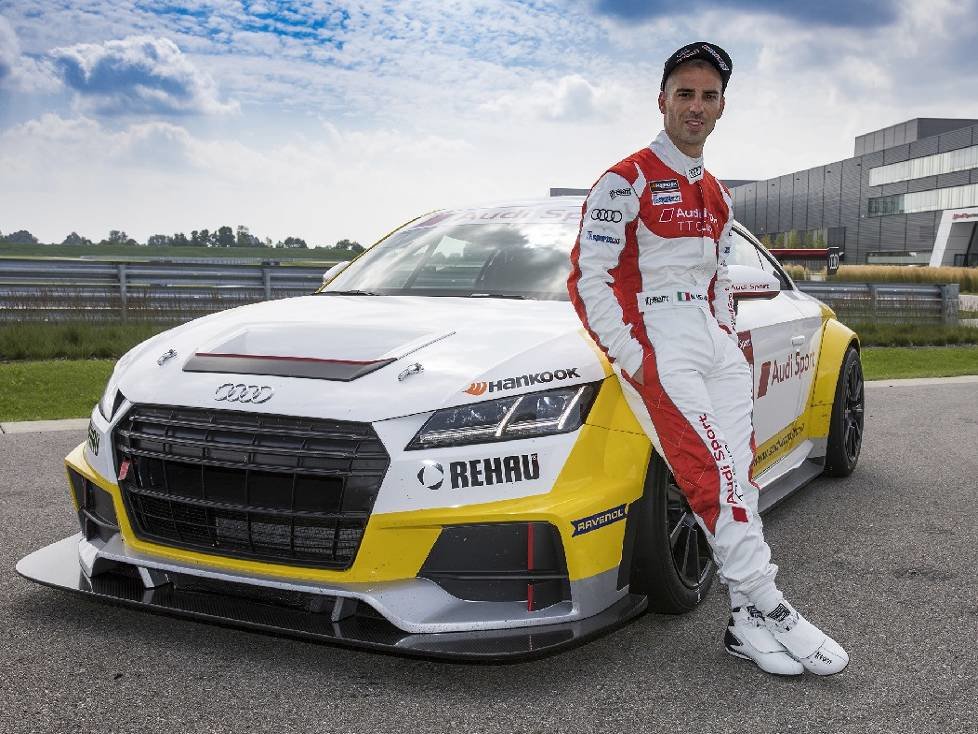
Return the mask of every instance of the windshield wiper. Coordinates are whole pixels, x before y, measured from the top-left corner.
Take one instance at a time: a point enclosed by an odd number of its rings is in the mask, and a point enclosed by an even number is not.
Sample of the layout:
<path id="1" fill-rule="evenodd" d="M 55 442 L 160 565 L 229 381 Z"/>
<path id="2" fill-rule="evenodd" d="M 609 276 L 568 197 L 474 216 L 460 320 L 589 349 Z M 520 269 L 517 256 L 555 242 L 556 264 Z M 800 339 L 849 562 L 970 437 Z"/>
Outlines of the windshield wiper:
<path id="1" fill-rule="evenodd" d="M 467 297 L 474 298 L 496 298 L 522 300 L 528 300 L 526 296 L 514 294 L 490 293 L 472 293 Z"/>
<path id="2" fill-rule="evenodd" d="M 328 290 L 320 292 L 320 295 L 333 295 L 356 296 L 377 296 L 381 294 L 368 291 L 360 290 Z"/>

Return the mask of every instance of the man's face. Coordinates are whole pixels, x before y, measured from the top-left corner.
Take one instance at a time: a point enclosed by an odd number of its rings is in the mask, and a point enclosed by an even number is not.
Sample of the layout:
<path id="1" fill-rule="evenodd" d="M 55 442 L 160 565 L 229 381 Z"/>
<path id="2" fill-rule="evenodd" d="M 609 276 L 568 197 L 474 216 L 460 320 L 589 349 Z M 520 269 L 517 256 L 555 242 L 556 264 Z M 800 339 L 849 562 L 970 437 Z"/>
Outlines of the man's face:
<path id="1" fill-rule="evenodd" d="M 667 78 L 665 90 L 659 94 L 659 109 L 663 113 L 666 132 L 679 149 L 688 155 L 695 157 L 701 155 L 705 141 L 714 128 L 724 109 L 724 99 L 722 95 L 722 80 L 719 73 L 711 67 L 681 65 Z"/>

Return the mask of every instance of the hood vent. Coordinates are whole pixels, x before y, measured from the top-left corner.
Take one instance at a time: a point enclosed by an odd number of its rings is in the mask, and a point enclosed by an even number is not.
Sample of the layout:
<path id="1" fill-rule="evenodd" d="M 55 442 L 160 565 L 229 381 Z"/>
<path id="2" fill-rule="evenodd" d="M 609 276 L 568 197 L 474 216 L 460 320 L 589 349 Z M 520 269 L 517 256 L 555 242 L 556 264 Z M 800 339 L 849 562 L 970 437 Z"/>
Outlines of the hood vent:
<path id="1" fill-rule="evenodd" d="M 189 359 L 183 368 L 184 372 L 225 373 L 248 375 L 267 375 L 340 381 L 351 381 L 377 370 L 395 361 L 393 358 L 366 361 L 329 359 L 302 357 L 198 352 Z"/>

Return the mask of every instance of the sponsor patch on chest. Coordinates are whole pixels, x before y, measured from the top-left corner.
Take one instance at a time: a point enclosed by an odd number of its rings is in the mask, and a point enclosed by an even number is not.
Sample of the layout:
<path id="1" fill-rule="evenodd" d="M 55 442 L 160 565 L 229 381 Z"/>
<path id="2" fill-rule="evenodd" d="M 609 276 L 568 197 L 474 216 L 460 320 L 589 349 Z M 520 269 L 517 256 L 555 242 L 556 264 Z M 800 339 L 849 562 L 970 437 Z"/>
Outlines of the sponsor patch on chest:
<path id="1" fill-rule="evenodd" d="M 653 193 L 652 196 L 652 205 L 660 205 L 677 204 L 682 203 L 682 194 L 678 191 L 673 192 Z"/>
<path id="2" fill-rule="evenodd" d="M 679 184 L 678 179 L 663 179 L 661 180 L 651 180 L 649 184 L 651 192 L 658 192 L 679 191 Z"/>

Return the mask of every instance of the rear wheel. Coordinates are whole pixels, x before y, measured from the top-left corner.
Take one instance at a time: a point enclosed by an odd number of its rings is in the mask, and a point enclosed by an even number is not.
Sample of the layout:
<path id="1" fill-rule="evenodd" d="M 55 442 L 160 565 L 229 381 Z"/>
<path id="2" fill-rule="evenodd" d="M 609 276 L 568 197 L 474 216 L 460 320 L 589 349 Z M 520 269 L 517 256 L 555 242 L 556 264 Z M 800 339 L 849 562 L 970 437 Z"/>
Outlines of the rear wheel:
<path id="1" fill-rule="evenodd" d="M 849 476 L 855 468 L 859 457 L 863 435 L 865 398 L 863 375 L 859 353 L 854 347 L 849 347 L 845 355 L 838 380 L 833 404 L 827 448 L 825 472 L 830 476 L 839 477 Z"/>
<path id="2" fill-rule="evenodd" d="M 705 596 L 714 579 L 716 568 L 704 531 L 698 524 L 682 492 L 677 485 L 664 460 L 653 451 L 646 479 L 644 496 L 636 508 L 641 515 L 630 584 L 631 591 L 648 595 L 650 611 L 672 614 L 684 613 L 696 607 Z"/>

